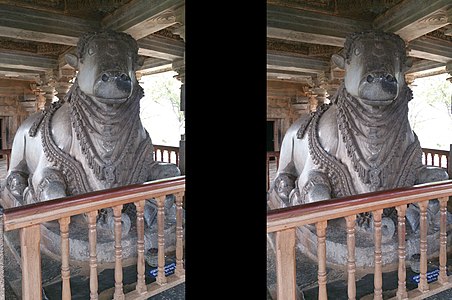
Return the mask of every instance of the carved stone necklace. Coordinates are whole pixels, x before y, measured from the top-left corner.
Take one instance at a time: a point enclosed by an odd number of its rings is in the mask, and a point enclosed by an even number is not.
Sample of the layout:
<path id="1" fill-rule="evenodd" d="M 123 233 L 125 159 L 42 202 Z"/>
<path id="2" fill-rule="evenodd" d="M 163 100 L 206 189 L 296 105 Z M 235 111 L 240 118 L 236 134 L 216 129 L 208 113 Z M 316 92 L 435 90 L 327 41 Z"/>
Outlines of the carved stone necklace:
<path id="1" fill-rule="evenodd" d="M 70 105 L 72 126 L 81 148 L 82 153 L 97 179 L 105 182 L 108 186 L 112 186 L 116 183 L 127 184 L 124 180 L 122 172 L 128 173 L 130 167 L 133 163 L 130 158 L 137 158 L 146 147 L 145 143 L 140 143 L 139 149 L 132 146 L 136 144 L 139 132 L 139 127 L 140 123 L 139 118 L 139 101 L 142 97 L 143 91 L 141 87 L 135 88 L 129 100 L 114 107 L 101 107 L 93 100 L 81 91 L 76 80 L 71 95 L 67 98 Z"/>
<path id="2" fill-rule="evenodd" d="M 405 165 L 413 160 L 413 152 L 416 147 L 409 147 L 405 150 L 402 146 L 409 128 L 408 119 L 408 102 L 411 98 L 411 90 L 407 87 L 402 91 L 400 96 L 395 100 L 394 104 L 382 109 L 365 108 L 360 104 L 359 100 L 349 95 L 343 85 L 335 100 L 337 104 L 337 117 L 339 130 L 346 148 L 347 155 L 351 160 L 353 168 L 362 182 L 370 186 L 370 191 L 394 187 L 389 183 L 398 182 L 397 178 L 405 169 Z"/>

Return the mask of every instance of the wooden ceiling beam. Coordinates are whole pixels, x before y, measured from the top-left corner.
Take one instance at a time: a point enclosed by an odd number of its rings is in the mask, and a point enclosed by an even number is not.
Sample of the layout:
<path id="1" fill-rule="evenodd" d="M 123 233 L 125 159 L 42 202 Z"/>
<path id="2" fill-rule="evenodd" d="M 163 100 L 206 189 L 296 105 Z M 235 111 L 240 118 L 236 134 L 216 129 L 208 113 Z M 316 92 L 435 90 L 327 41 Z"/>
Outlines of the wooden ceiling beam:
<path id="1" fill-rule="evenodd" d="M 38 55 L 23 54 L 15 53 L 11 53 L 4 51 L 0 51 L 0 68 L 8 68 L 29 70 L 45 72 L 46 71 L 54 69 L 57 65 L 57 59 L 55 59 Z"/>
<path id="2" fill-rule="evenodd" d="M 287 71 L 293 72 L 308 73 L 315 75 L 321 72 L 326 72 L 330 69 L 330 64 L 329 60 L 318 58 L 303 57 L 294 55 L 287 54 L 267 53 L 267 69 Z"/>
<path id="3" fill-rule="evenodd" d="M 142 55 L 170 61 L 178 59 L 183 58 L 185 47 L 185 43 L 182 41 L 158 36 L 154 36 L 150 35 L 137 41 L 139 46 L 138 54 Z"/>
<path id="4" fill-rule="evenodd" d="M 17 39 L 57 44 L 69 45 L 76 46 L 79 36 L 86 31 L 92 31 L 100 28 L 100 22 L 97 22 L 69 16 L 63 16 L 59 14 L 6 5 L 0 3 L 0 36 Z"/>
<path id="5" fill-rule="evenodd" d="M 102 26 L 109 29 L 126 32 L 133 36 L 137 40 L 163 29 L 178 23 L 177 16 L 178 12 L 177 10 L 184 6 L 185 0 L 134 0 L 122 6 L 106 17 L 102 21 Z"/>
<path id="6" fill-rule="evenodd" d="M 438 62 L 445 63 L 452 61 L 452 42 L 431 37 L 424 36 L 412 41 L 408 43 L 408 52 L 409 56 L 419 58 L 425 59 Z"/>
<path id="7" fill-rule="evenodd" d="M 267 4 L 267 38 L 273 38 L 294 41 L 308 43 L 334 46 L 343 47 L 346 35 L 351 32 L 367 30 L 371 28 L 371 23 L 324 14 L 291 8 Z"/>
<path id="8" fill-rule="evenodd" d="M 450 0 L 432 0 L 428 1 L 410 0 L 405 0 L 389 9 L 374 20 L 373 24 L 376 29 L 395 33 L 402 37 L 405 41 L 411 41 L 451 23 L 452 4 Z"/>

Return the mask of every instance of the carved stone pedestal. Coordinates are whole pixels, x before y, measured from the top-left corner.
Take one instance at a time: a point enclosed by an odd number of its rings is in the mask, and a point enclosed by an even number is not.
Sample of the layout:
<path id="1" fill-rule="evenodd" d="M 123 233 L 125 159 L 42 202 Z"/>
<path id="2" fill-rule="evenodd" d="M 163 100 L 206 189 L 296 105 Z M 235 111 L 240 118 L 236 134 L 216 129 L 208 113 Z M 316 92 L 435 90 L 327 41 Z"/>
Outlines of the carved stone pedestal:
<path id="1" fill-rule="evenodd" d="M 328 221 L 326 232 L 326 262 L 329 267 L 336 268 L 346 268 L 347 264 L 347 235 L 345 218 Z M 356 259 L 355 257 L 356 268 L 363 272 L 374 273 L 374 242 L 373 233 L 360 230 L 356 227 L 355 241 L 356 245 L 355 250 Z M 298 241 L 297 245 L 301 251 L 309 257 L 316 261 L 317 259 L 317 237 L 314 225 L 298 227 L 297 234 Z M 392 238 L 386 240 L 382 239 L 382 263 L 385 271 L 390 271 L 397 270 L 398 264 L 398 236 L 397 229 Z M 419 243 L 420 245 L 419 233 L 413 233 L 407 225 L 406 240 L 406 261 L 408 266 L 413 255 L 420 253 Z M 427 234 L 427 253 L 428 259 L 438 257 L 439 253 L 440 236 L 439 231 Z M 452 242 L 452 226 L 449 224 L 447 243 Z"/>
<path id="2" fill-rule="evenodd" d="M 74 262 L 89 262 L 88 226 L 85 224 L 81 215 L 72 218 L 69 227 L 70 261 Z M 59 260 L 61 256 L 61 237 L 59 233 L 59 226 L 58 222 L 49 222 L 41 226 L 41 248 L 46 254 L 55 259 Z M 98 264 L 109 263 L 114 263 L 115 259 L 115 243 L 112 232 L 107 229 L 101 229 L 98 225 L 97 234 L 97 243 L 96 247 Z M 123 235 L 121 240 L 122 248 L 123 265 L 135 264 L 137 256 L 137 233 L 135 221 L 133 222 L 129 232 L 125 235 Z M 176 223 L 167 223 L 164 230 L 165 236 L 165 255 L 175 251 L 176 239 Z M 149 261 L 151 255 L 149 249 L 158 247 L 157 242 L 157 225 L 152 228 L 145 228 L 145 256 Z"/>

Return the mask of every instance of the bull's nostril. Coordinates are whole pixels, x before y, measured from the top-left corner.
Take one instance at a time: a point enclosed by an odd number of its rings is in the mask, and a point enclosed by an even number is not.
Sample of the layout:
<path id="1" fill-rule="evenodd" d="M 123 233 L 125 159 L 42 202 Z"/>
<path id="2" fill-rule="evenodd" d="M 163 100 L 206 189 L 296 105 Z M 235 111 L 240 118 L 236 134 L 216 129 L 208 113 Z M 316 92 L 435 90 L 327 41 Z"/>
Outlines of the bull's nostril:
<path id="1" fill-rule="evenodd" d="M 107 82 L 109 78 L 109 76 L 105 74 L 103 74 L 102 77 L 102 81 Z"/>
<path id="2" fill-rule="evenodd" d="M 374 78 L 373 76 L 369 75 L 368 75 L 366 79 L 368 83 L 369 83 L 373 82 Z"/>
<path id="3" fill-rule="evenodd" d="M 120 76 L 121 80 L 126 81 L 130 80 L 128 75 L 124 74 L 123 74 Z"/>
<path id="4" fill-rule="evenodd" d="M 394 80 L 393 75 L 392 77 L 389 73 L 386 77 L 386 79 L 388 82 L 392 82 Z"/>

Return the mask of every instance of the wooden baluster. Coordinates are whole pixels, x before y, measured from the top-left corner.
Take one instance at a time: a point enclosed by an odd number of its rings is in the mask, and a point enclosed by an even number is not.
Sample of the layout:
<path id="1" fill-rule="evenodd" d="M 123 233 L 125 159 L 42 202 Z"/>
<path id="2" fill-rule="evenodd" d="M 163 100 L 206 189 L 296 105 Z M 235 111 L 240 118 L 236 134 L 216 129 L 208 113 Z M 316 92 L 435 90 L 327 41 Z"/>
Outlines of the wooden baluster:
<path id="1" fill-rule="evenodd" d="M 427 162 L 427 154 L 428 156 L 427 152 L 425 152 L 423 153 L 424 159 L 424 165 L 425 165 L 429 164 Z"/>
<path id="2" fill-rule="evenodd" d="M 356 282 L 355 273 L 356 269 L 355 258 L 355 227 L 356 215 L 355 215 L 345 217 L 347 226 L 347 243 L 348 255 L 347 259 L 348 281 L 348 299 L 352 300 L 356 299 Z"/>
<path id="3" fill-rule="evenodd" d="M 439 167 L 442 167 L 443 156 L 439 154 L 438 153 L 439 163 Z"/>
<path id="4" fill-rule="evenodd" d="M 269 173 L 270 175 L 269 164 L 269 157 L 267 154 L 266 163 L 266 189 L 268 192 L 270 185 L 270 177 Z"/>
<path id="5" fill-rule="evenodd" d="M 296 299 L 296 276 L 295 241 L 296 237 L 294 228 L 292 228 L 275 232 L 276 246 L 276 266 L 277 288 L 277 299 Z"/>
<path id="6" fill-rule="evenodd" d="M 160 161 L 164 162 L 163 161 L 163 159 L 164 149 L 161 149 L 160 154 Z"/>
<path id="7" fill-rule="evenodd" d="M 22 299 L 35 299 L 42 300 L 42 288 L 41 265 L 40 242 L 40 224 L 30 226 L 20 229 L 21 256 L 22 276 Z"/>
<path id="8" fill-rule="evenodd" d="M 319 295 L 318 299 L 323 300 L 327 299 L 327 290 L 326 286 L 327 280 L 326 275 L 327 277 L 326 266 L 326 233 L 327 221 L 322 221 L 317 223 L 316 224 L 316 229 L 318 246 L 317 248 L 318 270 L 318 277 Z"/>
<path id="9" fill-rule="evenodd" d="M 114 224 L 115 248 L 115 285 L 114 298 L 115 300 L 124 299 L 123 286 L 122 254 L 121 235 L 122 237 L 121 216 L 121 212 L 124 205 L 119 205 L 114 207 L 113 206 Z"/>
<path id="10" fill-rule="evenodd" d="M 96 210 L 87 213 L 88 221 L 88 228 L 89 248 L 89 252 L 90 282 L 90 300 L 98 300 L 98 285 L 97 262 L 97 252 L 96 248 L 97 240 L 97 235 L 96 222 L 98 211 Z"/>
<path id="11" fill-rule="evenodd" d="M 153 154 L 154 158 L 154 161 L 157 161 L 157 147 L 156 149 L 154 145 L 154 150 Z"/>
<path id="12" fill-rule="evenodd" d="M 418 289 L 422 292 L 425 292 L 429 290 L 429 286 L 427 280 L 427 232 L 428 228 L 427 219 L 427 215 L 428 199 L 427 201 L 423 201 L 419 203 L 420 211 L 420 281 L 418 285 Z"/>
<path id="13" fill-rule="evenodd" d="M 158 207 L 157 213 L 158 235 L 158 272 L 156 280 L 156 283 L 160 285 L 166 284 L 167 282 L 164 269 L 165 265 L 165 250 L 164 221 L 164 204 L 166 196 L 157 197 L 157 209 Z"/>
<path id="14" fill-rule="evenodd" d="M 398 265 L 398 289 L 396 295 L 398 299 L 408 299 L 408 296 L 406 288 L 406 243 L 405 239 L 406 235 L 406 227 L 405 220 L 407 205 L 403 205 L 396 207 L 398 220 L 398 260 L 399 258 Z"/>
<path id="15" fill-rule="evenodd" d="M 175 151 L 175 163 L 178 167 L 179 163 L 179 156 L 177 151 Z"/>
<path id="16" fill-rule="evenodd" d="M 444 284 L 448 283 L 447 268 L 447 207 L 448 197 L 443 197 L 438 199 L 440 203 L 440 253 L 439 255 L 440 271 L 438 279 L 439 283 Z"/>
<path id="17" fill-rule="evenodd" d="M 3 209 L 0 205 L 0 299 L 4 300 L 5 298 L 5 283 L 4 264 L 5 262 L 4 258 L 4 222 Z"/>
<path id="18" fill-rule="evenodd" d="M 375 246 L 374 255 L 375 264 L 374 279 L 374 299 L 383 299 L 382 296 L 382 250 L 381 246 L 382 236 L 381 229 L 382 221 L 382 214 L 383 210 L 381 209 L 372 212 L 373 216 L 374 226 L 374 242 Z"/>
<path id="19" fill-rule="evenodd" d="M 61 267 L 62 289 L 62 300 L 70 300 L 71 298 L 70 278 L 69 257 L 69 229 L 70 217 L 67 217 L 59 219 L 61 239 Z"/>
<path id="20" fill-rule="evenodd" d="M 145 280 L 145 261 L 144 252 L 145 248 L 144 243 L 144 212 L 145 200 L 135 202 L 137 219 L 137 280 L 136 291 L 141 294 L 147 292 Z"/>
<path id="21" fill-rule="evenodd" d="M 184 242 L 183 235 L 184 237 L 183 224 L 183 201 L 184 193 L 179 193 L 175 195 L 176 199 L 176 267 L 175 272 L 176 276 L 181 277 L 185 275 L 184 262 L 183 258 L 184 256 Z"/>
<path id="22" fill-rule="evenodd" d="M 449 150 L 449 154 L 447 156 L 447 169 L 449 177 L 450 180 L 452 177 L 452 144 L 450 144 Z"/>

